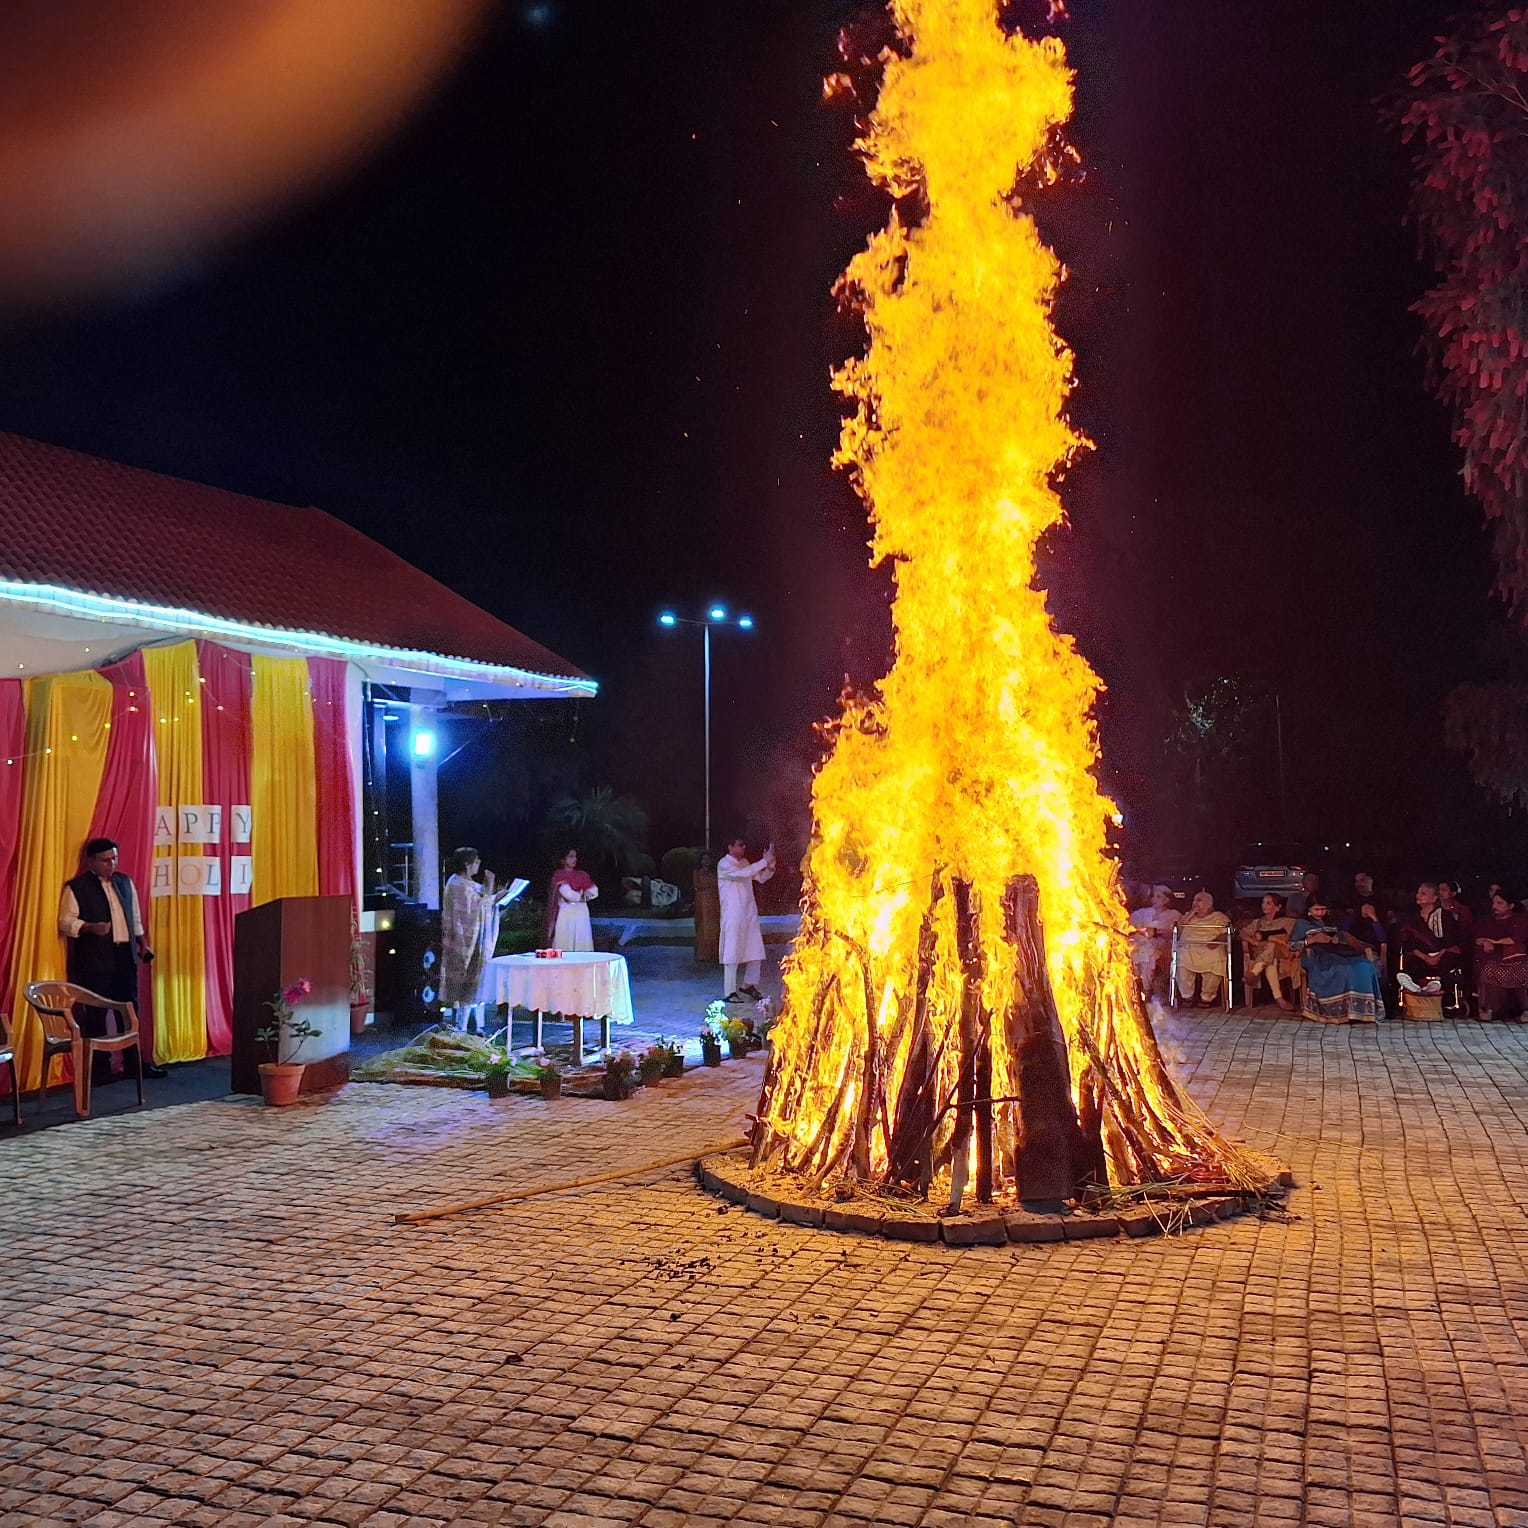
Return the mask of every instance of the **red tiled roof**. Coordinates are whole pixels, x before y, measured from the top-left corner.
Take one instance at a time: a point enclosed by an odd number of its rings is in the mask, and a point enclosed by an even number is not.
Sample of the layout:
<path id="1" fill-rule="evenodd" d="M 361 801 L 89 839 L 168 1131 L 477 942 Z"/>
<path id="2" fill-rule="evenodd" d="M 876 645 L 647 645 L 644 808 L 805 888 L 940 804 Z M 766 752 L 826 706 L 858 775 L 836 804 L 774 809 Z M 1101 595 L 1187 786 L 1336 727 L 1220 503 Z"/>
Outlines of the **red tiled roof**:
<path id="1" fill-rule="evenodd" d="M 578 669 L 357 531 L 318 509 L 279 504 L 144 471 L 0 432 L 0 577 L 153 603 L 289 631 L 305 631 L 565 678 L 585 678 Z"/>

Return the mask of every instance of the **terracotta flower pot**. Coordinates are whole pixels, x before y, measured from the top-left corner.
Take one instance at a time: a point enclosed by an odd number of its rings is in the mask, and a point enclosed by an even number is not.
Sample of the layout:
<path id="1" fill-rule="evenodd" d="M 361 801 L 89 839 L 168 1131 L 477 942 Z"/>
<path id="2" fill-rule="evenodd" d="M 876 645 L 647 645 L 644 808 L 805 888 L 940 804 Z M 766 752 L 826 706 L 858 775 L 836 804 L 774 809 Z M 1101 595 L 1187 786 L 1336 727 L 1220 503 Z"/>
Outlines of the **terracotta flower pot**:
<path id="1" fill-rule="evenodd" d="M 299 1063 L 263 1063 L 258 1066 L 262 1094 L 266 1106 L 281 1107 L 293 1104 L 298 1097 L 305 1064 Z"/>
<path id="2" fill-rule="evenodd" d="M 630 1098 L 633 1090 L 633 1082 L 629 1076 L 623 1078 L 607 1073 L 602 1078 L 602 1095 L 608 1100 L 622 1100 Z"/>
<path id="3" fill-rule="evenodd" d="M 367 1025 L 367 1020 L 370 1010 L 369 1001 L 350 1004 L 350 1025 L 352 1037 L 359 1036 L 365 1033 Z"/>
<path id="4" fill-rule="evenodd" d="M 562 1082 L 560 1077 L 539 1079 L 540 1092 L 543 1098 L 550 1101 L 560 1098 Z"/>

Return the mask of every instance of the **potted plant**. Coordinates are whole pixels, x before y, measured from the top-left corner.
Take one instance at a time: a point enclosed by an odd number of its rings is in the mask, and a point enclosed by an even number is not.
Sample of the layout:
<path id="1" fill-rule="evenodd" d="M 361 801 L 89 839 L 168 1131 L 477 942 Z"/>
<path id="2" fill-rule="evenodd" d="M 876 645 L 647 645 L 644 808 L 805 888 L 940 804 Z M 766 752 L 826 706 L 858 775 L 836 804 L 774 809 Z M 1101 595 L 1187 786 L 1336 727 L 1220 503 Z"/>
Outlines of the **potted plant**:
<path id="1" fill-rule="evenodd" d="M 351 1034 L 356 1037 L 364 1033 L 372 1001 L 371 976 L 367 961 L 365 945 L 353 920 L 349 960 L 350 1012 Z"/>
<path id="2" fill-rule="evenodd" d="M 562 1074 L 558 1066 L 549 1059 L 542 1057 L 535 1066 L 533 1074 L 539 1086 L 543 1098 L 549 1101 L 560 1097 L 562 1078 Z"/>
<path id="3" fill-rule="evenodd" d="M 487 1094 L 490 1099 L 501 1099 L 507 1097 L 513 1066 L 507 1054 L 492 1059 L 482 1073 Z"/>
<path id="4" fill-rule="evenodd" d="M 744 1059 L 754 1047 L 750 1027 L 745 1021 L 735 1018 L 728 1018 L 721 1021 L 720 1028 L 722 1037 L 727 1042 L 730 1058 L 735 1059 Z"/>
<path id="5" fill-rule="evenodd" d="M 277 1107 L 292 1104 L 298 1096 L 305 1065 L 295 1059 L 305 1040 L 319 1036 L 321 1030 L 309 1021 L 296 1015 L 296 1006 L 314 990 L 312 980 L 305 977 L 278 993 L 265 1005 L 273 1012 L 273 1021 L 256 1032 L 256 1041 L 266 1046 L 269 1060 L 258 1067 L 263 1098 L 267 1106 Z M 286 1039 L 293 1041 L 288 1059 L 284 1062 L 278 1059 Z"/>
<path id="6" fill-rule="evenodd" d="M 714 1000 L 707 1005 L 700 1034 L 703 1064 L 710 1066 L 719 1066 L 721 1061 L 721 1050 L 724 1034 L 724 1028 L 728 1018 L 728 1006 L 725 1000 Z"/>
<path id="7" fill-rule="evenodd" d="M 630 1098 L 634 1087 L 635 1058 L 630 1052 L 622 1051 L 618 1053 L 607 1052 L 602 1083 L 602 1094 L 607 1099 L 617 1100 Z"/>
<path id="8" fill-rule="evenodd" d="M 659 1045 L 654 1045 L 644 1052 L 638 1062 L 638 1072 L 641 1086 L 652 1086 L 657 1084 L 666 1074 L 669 1059 L 667 1051 Z"/>
<path id="9" fill-rule="evenodd" d="M 680 1042 L 660 1035 L 657 1037 L 656 1048 L 663 1052 L 665 1057 L 664 1077 L 675 1077 L 682 1076 L 685 1068 L 683 1048 Z"/>

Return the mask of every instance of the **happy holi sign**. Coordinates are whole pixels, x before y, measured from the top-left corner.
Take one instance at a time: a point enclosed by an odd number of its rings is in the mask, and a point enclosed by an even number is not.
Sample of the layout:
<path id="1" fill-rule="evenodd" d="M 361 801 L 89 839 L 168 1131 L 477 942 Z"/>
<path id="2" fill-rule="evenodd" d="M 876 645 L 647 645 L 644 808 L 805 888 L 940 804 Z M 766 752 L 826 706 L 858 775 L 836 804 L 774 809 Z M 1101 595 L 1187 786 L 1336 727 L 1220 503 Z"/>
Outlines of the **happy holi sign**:
<path id="1" fill-rule="evenodd" d="M 172 854 L 157 858 L 153 864 L 152 896 L 249 896 L 253 885 L 253 861 L 250 855 L 231 855 L 226 861 L 213 854 L 196 855 Z M 215 804 L 186 804 L 178 806 L 159 806 L 155 815 L 154 847 L 173 849 L 182 846 L 219 846 L 224 841 L 226 821 L 228 841 L 234 846 L 251 844 L 252 838 L 252 807 L 238 804 L 227 809 Z"/>

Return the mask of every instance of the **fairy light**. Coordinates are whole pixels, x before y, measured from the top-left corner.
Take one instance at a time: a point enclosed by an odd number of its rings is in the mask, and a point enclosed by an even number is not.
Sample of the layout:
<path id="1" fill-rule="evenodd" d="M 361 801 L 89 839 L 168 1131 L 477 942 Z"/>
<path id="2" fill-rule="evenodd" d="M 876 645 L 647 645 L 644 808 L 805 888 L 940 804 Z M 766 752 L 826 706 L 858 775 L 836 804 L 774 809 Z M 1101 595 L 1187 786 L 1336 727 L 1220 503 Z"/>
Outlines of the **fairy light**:
<path id="1" fill-rule="evenodd" d="M 202 635 L 233 641 L 296 649 L 307 654 L 338 657 L 348 661 L 391 665 L 452 679 L 502 683 L 569 697 L 596 696 L 598 681 L 542 673 L 517 667 L 339 637 L 331 634 L 261 625 L 198 611 L 13 579 L 0 579 L 0 600 L 48 612 L 135 625 L 161 631 Z"/>

